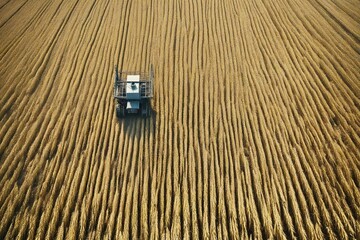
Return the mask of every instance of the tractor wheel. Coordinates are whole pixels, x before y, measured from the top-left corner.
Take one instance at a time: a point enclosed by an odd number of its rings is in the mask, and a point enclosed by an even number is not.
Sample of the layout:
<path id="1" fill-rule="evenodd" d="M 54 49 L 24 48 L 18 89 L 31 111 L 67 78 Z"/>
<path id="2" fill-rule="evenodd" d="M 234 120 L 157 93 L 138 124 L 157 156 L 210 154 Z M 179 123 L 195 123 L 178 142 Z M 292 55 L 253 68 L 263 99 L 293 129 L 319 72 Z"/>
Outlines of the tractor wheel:
<path id="1" fill-rule="evenodd" d="M 121 118 L 125 117 L 125 109 L 123 105 L 119 104 L 117 104 L 116 107 L 116 114 L 117 118 Z"/>
<path id="2" fill-rule="evenodd" d="M 148 101 L 144 101 L 142 105 L 142 112 L 141 110 L 142 114 L 142 117 L 147 118 L 149 115 L 149 105 Z"/>
<path id="3" fill-rule="evenodd" d="M 120 105 L 117 105 L 116 108 L 116 117 L 119 118 L 120 118 Z"/>
<path id="4" fill-rule="evenodd" d="M 148 102 L 147 106 L 148 105 L 146 114 L 148 118 L 149 116 L 150 118 L 151 110 L 150 105 Z"/>

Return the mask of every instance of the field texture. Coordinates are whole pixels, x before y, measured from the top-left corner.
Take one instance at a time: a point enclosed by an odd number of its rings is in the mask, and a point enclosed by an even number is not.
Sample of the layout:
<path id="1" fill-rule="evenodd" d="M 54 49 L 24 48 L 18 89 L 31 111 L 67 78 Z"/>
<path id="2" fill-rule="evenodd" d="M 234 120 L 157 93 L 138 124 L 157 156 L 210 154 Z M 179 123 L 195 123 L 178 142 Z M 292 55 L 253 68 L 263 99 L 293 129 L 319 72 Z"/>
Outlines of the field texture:
<path id="1" fill-rule="evenodd" d="M 130 1 L 0 0 L 0 239 L 105 239 L 109 238 L 128 239 L 244 239 L 248 238 L 303 239 L 360 239 L 360 0 L 258 0 Z M 155 66 L 155 96 L 152 102 L 152 115 L 147 119 L 132 117 L 122 120 L 116 119 L 113 92 L 113 70 L 115 63 L 123 70 L 147 70 L 151 62 Z"/>

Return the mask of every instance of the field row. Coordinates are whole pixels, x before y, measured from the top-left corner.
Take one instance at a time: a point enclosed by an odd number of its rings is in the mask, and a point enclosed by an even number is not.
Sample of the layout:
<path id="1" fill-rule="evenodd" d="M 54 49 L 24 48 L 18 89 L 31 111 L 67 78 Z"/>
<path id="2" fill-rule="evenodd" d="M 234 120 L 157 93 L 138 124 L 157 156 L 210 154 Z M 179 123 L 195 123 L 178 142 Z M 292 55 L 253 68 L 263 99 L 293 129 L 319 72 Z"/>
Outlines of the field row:
<path id="1" fill-rule="evenodd" d="M 360 60 L 360 10 L 358 1 L 326 0 L 306 1 L 264 0 L 188 1 L 95 1 L 0 1 L 0 197 L 0 239 L 70 239 L 74 238 L 163 239 L 261 239 L 265 238 L 288 239 L 335 239 L 360 238 L 360 174 Z M 151 117 L 146 119 L 132 117 L 116 120 L 112 95 L 114 64 L 125 70 L 147 70 L 151 62 L 155 68 L 155 96 L 153 100 Z"/>

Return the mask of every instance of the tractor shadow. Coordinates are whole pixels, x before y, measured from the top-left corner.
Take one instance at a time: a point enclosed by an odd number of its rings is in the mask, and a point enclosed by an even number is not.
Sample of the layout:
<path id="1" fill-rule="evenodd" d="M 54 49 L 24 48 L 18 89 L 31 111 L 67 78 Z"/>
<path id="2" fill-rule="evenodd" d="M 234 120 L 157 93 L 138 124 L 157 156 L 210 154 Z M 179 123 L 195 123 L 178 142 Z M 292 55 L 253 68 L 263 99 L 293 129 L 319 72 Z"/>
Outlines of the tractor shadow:
<path id="1" fill-rule="evenodd" d="M 150 112 L 150 116 L 145 118 L 140 115 L 142 114 L 128 114 L 126 117 L 122 118 L 117 118 L 117 120 L 121 130 L 124 131 L 124 135 L 133 139 L 134 138 L 140 139 L 142 137 L 146 137 L 155 136 L 156 130 L 156 126 L 157 112 L 153 109 L 151 107 Z"/>

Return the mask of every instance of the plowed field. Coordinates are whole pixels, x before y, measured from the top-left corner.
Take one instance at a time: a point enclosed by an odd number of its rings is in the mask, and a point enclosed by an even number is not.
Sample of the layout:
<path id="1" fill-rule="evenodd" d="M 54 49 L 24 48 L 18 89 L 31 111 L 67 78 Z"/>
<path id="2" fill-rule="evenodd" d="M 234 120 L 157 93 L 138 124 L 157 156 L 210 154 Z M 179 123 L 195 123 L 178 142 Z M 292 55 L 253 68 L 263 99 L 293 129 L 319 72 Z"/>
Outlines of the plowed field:
<path id="1" fill-rule="evenodd" d="M 0 239 L 136 239 L 268 239 L 360 239 L 360 0 L 258 0 L 130 1 L 0 0 Z M 116 119 L 113 95 L 114 64 L 128 71 L 147 71 L 151 62 L 154 66 L 155 82 L 151 118 L 132 117 Z"/>

